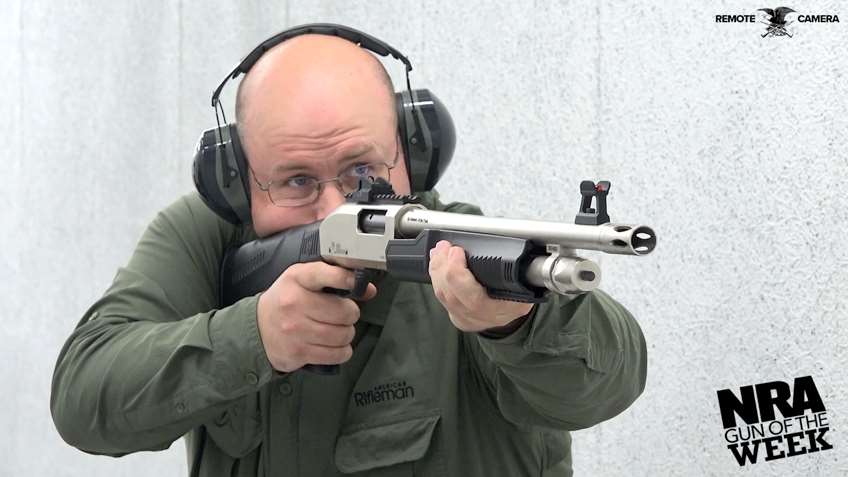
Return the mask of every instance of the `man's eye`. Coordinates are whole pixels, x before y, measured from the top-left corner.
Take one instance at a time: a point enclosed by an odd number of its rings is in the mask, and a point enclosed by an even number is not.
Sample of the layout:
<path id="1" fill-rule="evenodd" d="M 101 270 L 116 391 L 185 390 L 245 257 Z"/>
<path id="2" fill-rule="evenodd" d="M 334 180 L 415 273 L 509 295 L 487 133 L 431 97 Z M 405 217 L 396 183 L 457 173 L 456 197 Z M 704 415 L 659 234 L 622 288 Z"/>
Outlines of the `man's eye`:
<path id="1" fill-rule="evenodd" d="M 368 176 L 373 175 L 373 167 L 369 164 L 358 164 L 353 166 L 350 170 L 350 175 L 357 176 Z"/>
<path id="2" fill-rule="evenodd" d="M 306 187 L 310 185 L 312 181 L 312 178 L 303 176 L 296 176 L 284 181 L 285 186 L 289 187 L 298 188 Z"/>

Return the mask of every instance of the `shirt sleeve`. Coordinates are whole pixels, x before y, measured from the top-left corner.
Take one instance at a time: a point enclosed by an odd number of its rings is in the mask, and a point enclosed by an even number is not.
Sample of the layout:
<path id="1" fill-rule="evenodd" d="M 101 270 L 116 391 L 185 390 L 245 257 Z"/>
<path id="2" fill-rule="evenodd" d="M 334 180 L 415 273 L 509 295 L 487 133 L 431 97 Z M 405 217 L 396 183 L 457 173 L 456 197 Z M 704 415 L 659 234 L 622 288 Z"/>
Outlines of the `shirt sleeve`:
<path id="1" fill-rule="evenodd" d="M 519 329 L 505 338 L 491 339 L 475 334 L 464 334 L 465 345 L 504 417 L 519 426 L 539 426 L 570 430 L 587 428 L 617 415 L 630 406 L 644 390 L 647 371 L 647 347 L 639 325 L 627 310 L 603 291 L 597 289 L 572 299 L 554 294 L 549 301 L 536 307 L 535 312 Z"/>
<path id="2" fill-rule="evenodd" d="M 213 419 L 230 403 L 257 390 L 271 379 L 273 372 L 262 345 L 256 321 L 257 296 L 248 297 L 227 308 L 216 309 L 220 261 L 226 246 L 238 237 L 239 230 L 216 217 L 194 192 L 182 198 L 158 214 L 145 231 L 127 265 L 119 270 L 106 293 L 89 308 L 61 350 L 54 372 L 51 393 L 51 410 L 57 429 L 66 442 L 86 452 L 117 456 L 141 450 L 158 450 L 166 448 L 189 430 Z"/>
<path id="3" fill-rule="evenodd" d="M 516 425 L 524 427 L 537 426 L 569 430 L 583 429 L 616 416 L 632 404 L 644 390 L 647 376 L 647 346 L 640 326 L 628 310 L 605 292 L 597 289 L 577 296 L 552 294 L 547 302 L 536 305 L 521 326 L 505 337 L 483 333 L 466 333 L 462 335 L 465 348 L 489 394 L 505 418 Z M 483 215 L 477 206 L 455 202 L 443 206 L 437 202 L 436 207 L 449 212 Z"/>

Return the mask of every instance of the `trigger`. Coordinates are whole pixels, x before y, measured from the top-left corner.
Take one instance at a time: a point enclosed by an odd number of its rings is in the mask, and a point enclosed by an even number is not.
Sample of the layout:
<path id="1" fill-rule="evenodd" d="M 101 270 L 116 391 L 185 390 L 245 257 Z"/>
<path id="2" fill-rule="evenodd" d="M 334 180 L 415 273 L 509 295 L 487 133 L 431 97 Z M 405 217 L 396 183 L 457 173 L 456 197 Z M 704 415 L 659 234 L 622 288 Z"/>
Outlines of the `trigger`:
<path id="1" fill-rule="evenodd" d="M 368 285 L 370 282 L 370 274 L 367 269 L 356 269 L 354 273 L 355 282 L 352 290 L 350 291 L 349 298 L 354 299 L 363 299 L 367 291 Z"/>

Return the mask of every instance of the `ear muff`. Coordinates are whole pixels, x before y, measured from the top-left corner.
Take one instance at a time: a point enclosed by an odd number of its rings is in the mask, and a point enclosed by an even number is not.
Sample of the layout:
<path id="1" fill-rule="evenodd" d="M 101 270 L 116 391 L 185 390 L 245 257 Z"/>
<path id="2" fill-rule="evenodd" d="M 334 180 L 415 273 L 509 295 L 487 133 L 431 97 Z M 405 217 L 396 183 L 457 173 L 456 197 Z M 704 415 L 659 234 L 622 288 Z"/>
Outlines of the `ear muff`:
<path id="1" fill-rule="evenodd" d="M 409 91 L 395 93 L 399 132 L 402 142 L 405 161 L 410 178 L 410 185 L 413 193 L 428 191 L 434 187 L 448 166 L 452 158 L 456 141 L 454 124 L 448 110 L 440 100 L 427 89 L 411 90 L 412 98 Z"/>
<path id="2" fill-rule="evenodd" d="M 206 131 L 200 137 L 195 154 L 193 165 L 193 178 L 196 187 L 206 205 L 222 218 L 233 224 L 243 223 L 248 224 L 252 222 L 250 210 L 250 197 L 249 172 L 235 123 L 220 128 L 221 136 L 219 139 L 219 128 L 213 128 Z"/>

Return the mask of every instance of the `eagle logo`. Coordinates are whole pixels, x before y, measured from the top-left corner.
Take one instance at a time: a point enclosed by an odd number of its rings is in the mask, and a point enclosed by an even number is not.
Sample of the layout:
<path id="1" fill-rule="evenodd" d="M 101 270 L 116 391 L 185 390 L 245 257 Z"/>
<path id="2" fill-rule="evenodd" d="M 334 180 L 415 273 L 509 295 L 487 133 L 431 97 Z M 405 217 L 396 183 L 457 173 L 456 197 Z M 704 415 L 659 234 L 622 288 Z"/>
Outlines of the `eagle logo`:
<path id="1" fill-rule="evenodd" d="M 763 11 L 768 17 L 767 22 L 761 22 L 767 25 L 766 32 L 760 36 L 764 38 L 768 36 L 787 36 L 792 39 L 792 35 L 786 28 L 791 22 L 786 22 L 786 16 L 790 13 L 797 12 L 789 7 L 779 7 L 775 9 L 762 8 L 757 11 Z"/>

